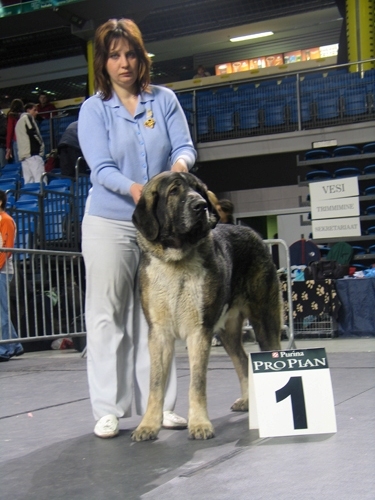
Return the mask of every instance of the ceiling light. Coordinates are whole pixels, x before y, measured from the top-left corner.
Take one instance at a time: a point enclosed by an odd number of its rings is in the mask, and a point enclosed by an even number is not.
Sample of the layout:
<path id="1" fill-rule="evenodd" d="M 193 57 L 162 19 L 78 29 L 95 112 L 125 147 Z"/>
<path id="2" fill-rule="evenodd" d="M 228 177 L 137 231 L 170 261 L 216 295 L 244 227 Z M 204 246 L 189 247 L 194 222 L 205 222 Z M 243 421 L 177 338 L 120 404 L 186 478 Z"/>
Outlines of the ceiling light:
<path id="1" fill-rule="evenodd" d="M 267 31 L 269 32 L 264 32 L 260 33 L 252 34 L 241 36 L 230 38 L 230 41 L 233 42 L 238 42 L 252 39 L 264 37 L 269 36 L 275 34 L 271 31 Z"/>
<path id="2" fill-rule="evenodd" d="M 148 55 L 150 58 L 155 57 L 155 54 L 151 53 L 148 53 Z"/>

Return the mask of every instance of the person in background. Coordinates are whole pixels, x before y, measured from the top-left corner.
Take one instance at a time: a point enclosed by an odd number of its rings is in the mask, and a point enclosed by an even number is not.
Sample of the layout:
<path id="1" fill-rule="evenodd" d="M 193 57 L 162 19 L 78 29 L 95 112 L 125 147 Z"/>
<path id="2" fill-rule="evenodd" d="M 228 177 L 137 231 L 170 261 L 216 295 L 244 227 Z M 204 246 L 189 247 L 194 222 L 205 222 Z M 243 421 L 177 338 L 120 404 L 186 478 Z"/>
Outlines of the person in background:
<path id="1" fill-rule="evenodd" d="M 194 78 L 197 78 L 208 77 L 212 75 L 207 71 L 205 69 L 203 65 L 199 65 L 197 68 L 197 72 Z"/>
<path id="2" fill-rule="evenodd" d="M 24 181 L 26 183 L 41 181 L 41 177 L 45 170 L 43 157 L 44 155 L 44 143 L 35 119 L 38 113 L 37 110 L 37 105 L 34 103 L 29 103 L 25 105 L 25 113 L 22 114 L 17 123 L 15 129 L 17 140 L 18 155 L 22 163 L 22 169 Z"/>
<path id="3" fill-rule="evenodd" d="M 75 168 L 78 158 L 81 157 L 79 165 L 79 173 L 88 173 L 88 167 L 86 162 L 83 157 L 83 154 L 80 147 L 78 139 L 78 120 L 68 125 L 61 137 L 58 147 L 59 161 L 59 166 L 61 170 L 61 174 L 64 176 L 75 177 Z"/>
<path id="4" fill-rule="evenodd" d="M 38 121 L 41 121 L 45 119 L 50 119 L 52 115 L 54 117 L 57 113 L 56 107 L 50 102 L 48 94 L 44 92 L 43 92 L 39 94 L 39 99 L 38 97 L 39 102 L 37 105 L 38 117 Z"/>
<path id="5" fill-rule="evenodd" d="M 5 115 L 1 109 L 0 112 L 0 169 L 4 167 L 6 163 L 6 143 L 7 123 L 7 119 Z"/>
<path id="6" fill-rule="evenodd" d="M 78 121 L 78 135 L 81 149 L 91 171 L 92 188 L 88 197 L 82 225 L 82 250 L 86 271 L 86 293 L 87 363 L 90 398 L 96 424 L 93 432 L 100 438 L 114 438 L 119 432 L 119 418 L 131 415 L 133 392 L 137 414 L 144 414 L 148 400 L 150 376 L 150 360 L 148 346 L 148 327 L 140 304 L 138 277 L 140 250 L 136 241 L 136 230 L 132 222 L 132 215 L 145 183 L 154 176 L 164 171 L 187 172 L 195 164 L 196 156 L 185 115 L 173 91 L 164 87 L 150 85 L 150 61 L 139 29 L 133 21 L 126 19 L 112 19 L 97 28 L 94 41 L 94 69 L 96 94 L 82 104 Z M 187 421 L 173 412 L 177 396 L 177 378 L 174 357 L 167 385 L 162 425 L 167 428 L 187 428 Z"/>
<path id="7" fill-rule="evenodd" d="M 6 160 L 11 160 L 12 158 L 14 162 L 19 162 L 18 153 L 16 142 L 16 137 L 15 128 L 18 121 L 21 115 L 24 111 L 24 105 L 21 99 L 14 99 L 11 103 L 7 115 L 7 123 L 6 146 Z"/>
<path id="8" fill-rule="evenodd" d="M 233 215 L 234 211 L 234 205 L 230 200 L 226 199 L 220 199 L 222 200 L 218 200 L 216 207 L 220 217 L 220 219 L 219 223 L 228 224 L 234 224 L 234 219 Z"/>
<path id="9" fill-rule="evenodd" d="M 14 272 L 12 255 L 10 252 L 0 251 L 0 258 L 0 340 L 17 339 L 18 336 L 10 319 L 8 304 L 9 292 L 9 285 L 13 277 Z M 0 248 L 13 248 L 16 231 L 16 226 L 12 217 L 5 212 L 7 197 L 5 192 L 0 189 Z M 19 342 L 15 343 L 0 344 L 0 362 L 7 361 L 12 357 L 22 355 L 24 352 L 22 345 Z"/>

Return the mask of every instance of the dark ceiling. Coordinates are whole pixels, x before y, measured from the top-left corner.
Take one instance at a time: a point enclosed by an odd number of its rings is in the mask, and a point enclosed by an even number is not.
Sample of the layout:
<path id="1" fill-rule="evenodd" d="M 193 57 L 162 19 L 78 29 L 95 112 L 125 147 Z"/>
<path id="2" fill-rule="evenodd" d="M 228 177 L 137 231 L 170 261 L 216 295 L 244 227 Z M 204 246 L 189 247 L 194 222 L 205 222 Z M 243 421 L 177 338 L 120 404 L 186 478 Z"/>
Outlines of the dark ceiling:
<path id="1" fill-rule="evenodd" d="M 332 8 L 337 4 L 334 0 L 195 0 L 125 0 L 85 0 L 72 3 L 57 9 L 50 7 L 35 12 L 0 18 L 0 69 L 76 55 L 84 53 L 85 47 L 84 40 L 91 37 L 96 27 L 111 17 L 130 17 L 137 22 L 142 32 L 147 48 L 152 51 L 153 44 L 169 41 L 169 48 L 173 45 L 183 43 L 184 37 L 188 37 L 217 32 L 221 30 L 258 23 L 263 21 Z M 195 53 L 188 50 L 197 50 L 193 43 L 188 42 L 187 46 L 181 47 L 185 57 Z M 178 45 L 174 52 L 164 57 L 171 59 L 178 54 Z M 295 29 L 294 26 L 287 29 Z"/>
<path id="2" fill-rule="evenodd" d="M 85 54 L 86 40 L 92 37 L 96 27 L 110 18 L 128 17 L 134 19 L 142 31 L 147 50 L 156 54 L 153 61 L 155 83 L 192 78 L 194 66 L 197 62 L 212 66 L 218 57 L 225 61 L 232 54 L 233 46 L 229 41 L 229 37 L 271 29 L 276 35 L 264 41 L 243 42 L 235 45 L 241 50 L 260 51 L 264 54 L 268 54 L 306 48 L 338 42 L 342 24 L 335 0 L 127 0 L 85 0 L 71 3 L 57 10 L 49 8 L 36 12 L 0 19 L 0 84 L 2 69 Z M 199 175 L 216 192 L 240 189 L 296 184 L 295 153 L 258 158 L 254 157 L 208 162 L 197 166 Z M 74 97 L 74 85 L 79 96 L 85 83 L 81 76 L 58 81 L 65 88 L 69 88 L 70 95 Z M 155 78 L 159 74 L 170 79 L 159 81 Z M 282 176 L 274 175 L 275 171 L 283 172 Z M 228 179 L 228 166 L 232 175 Z"/>

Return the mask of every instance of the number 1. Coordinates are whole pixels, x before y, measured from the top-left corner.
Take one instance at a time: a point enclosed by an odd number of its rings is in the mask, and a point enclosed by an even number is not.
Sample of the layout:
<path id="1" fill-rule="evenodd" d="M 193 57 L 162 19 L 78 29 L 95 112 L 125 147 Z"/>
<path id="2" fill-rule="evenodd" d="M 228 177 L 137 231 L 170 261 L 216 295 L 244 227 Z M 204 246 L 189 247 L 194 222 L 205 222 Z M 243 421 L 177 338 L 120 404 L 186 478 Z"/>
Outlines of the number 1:
<path id="1" fill-rule="evenodd" d="M 289 396 L 291 396 L 292 409 L 293 415 L 294 425 L 294 429 L 308 429 L 307 422 L 306 411 L 304 394 L 302 380 L 302 376 L 296 377 L 291 377 L 285 386 L 280 389 L 276 391 L 276 403 L 281 402 Z"/>

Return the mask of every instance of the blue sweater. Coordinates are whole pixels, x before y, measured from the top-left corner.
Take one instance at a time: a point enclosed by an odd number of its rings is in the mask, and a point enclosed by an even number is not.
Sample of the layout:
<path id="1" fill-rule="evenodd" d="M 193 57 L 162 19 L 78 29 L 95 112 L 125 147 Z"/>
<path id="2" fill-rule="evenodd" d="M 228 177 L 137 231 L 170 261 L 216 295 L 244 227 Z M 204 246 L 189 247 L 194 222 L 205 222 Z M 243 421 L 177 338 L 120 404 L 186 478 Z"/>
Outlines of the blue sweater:
<path id="1" fill-rule="evenodd" d="M 134 118 L 121 103 L 116 93 L 106 102 L 96 94 L 82 104 L 78 122 L 78 136 L 82 152 L 91 170 L 92 189 L 89 214 L 106 218 L 130 221 L 135 207 L 130 191 L 130 186 L 134 183 L 144 184 L 156 174 L 170 169 L 177 159 L 184 158 L 189 169 L 194 165 L 196 154 L 184 113 L 173 91 L 163 87 L 150 86 L 150 92 L 143 92 L 140 97 Z M 154 121 L 154 127 L 144 125 L 150 119 Z"/>

